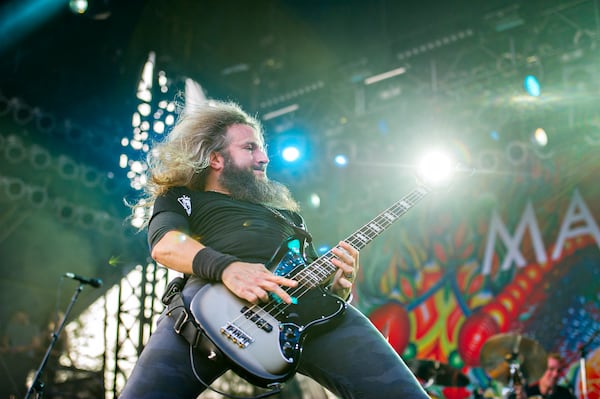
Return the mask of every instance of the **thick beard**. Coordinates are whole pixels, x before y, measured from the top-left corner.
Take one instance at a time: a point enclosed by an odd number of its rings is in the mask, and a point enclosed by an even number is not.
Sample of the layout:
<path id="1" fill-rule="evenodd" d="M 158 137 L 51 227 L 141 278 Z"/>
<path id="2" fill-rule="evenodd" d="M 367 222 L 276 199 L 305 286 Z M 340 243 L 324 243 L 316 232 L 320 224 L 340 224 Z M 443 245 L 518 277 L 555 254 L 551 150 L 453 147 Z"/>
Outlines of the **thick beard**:
<path id="1" fill-rule="evenodd" d="M 251 168 L 238 168 L 233 162 L 228 153 L 223 155 L 225 161 L 225 165 L 219 178 L 219 183 L 228 191 L 232 198 L 237 200 L 250 202 L 268 206 L 278 209 L 294 211 L 299 211 L 299 204 L 293 199 L 291 193 L 287 187 L 281 183 L 271 180 L 267 178 L 261 179 L 256 176 Z"/>

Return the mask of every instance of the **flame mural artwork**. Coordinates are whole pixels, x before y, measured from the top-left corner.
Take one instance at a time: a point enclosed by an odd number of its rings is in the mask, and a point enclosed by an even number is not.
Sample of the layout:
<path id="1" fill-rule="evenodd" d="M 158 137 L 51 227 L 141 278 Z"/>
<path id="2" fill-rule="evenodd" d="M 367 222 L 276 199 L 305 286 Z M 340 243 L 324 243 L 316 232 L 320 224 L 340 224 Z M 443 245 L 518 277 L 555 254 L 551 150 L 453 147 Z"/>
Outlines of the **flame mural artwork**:
<path id="1" fill-rule="evenodd" d="M 409 363 L 424 359 L 435 360 L 469 376 L 466 386 L 444 386 L 433 384 L 428 389 L 432 396 L 463 398 L 479 392 L 492 397 L 501 397 L 505 378 L 493 378 L 481 363 L 482 348 L 489 339 L 500 334 L 513 334 L 532 340 L 547 352 L 558 352 L 568 363 L 561 381 L 579 397 L 583 397 L 581 371 L 582 348 L 585 344 L 586 394 L 589 399 L 600 398 L 600 370 L 597 332 L 600 328 L 600 215 L 599 188 L 593 174 L 598 168 L 589 148 L 578 152 L 578 167 L 566 175 L 565 170 L 574 167 L 567 159 L 533 160 L 529 173 L 474 177 L 462 187 L 455 187 L 441 194 L 427 211 L 411 215 L 399 232 L 374 244 L 375 249 L 363 257 L 371 262 L 362 267 L 360 281 L 355 290 L 356 301 L 397 351 Z"/>

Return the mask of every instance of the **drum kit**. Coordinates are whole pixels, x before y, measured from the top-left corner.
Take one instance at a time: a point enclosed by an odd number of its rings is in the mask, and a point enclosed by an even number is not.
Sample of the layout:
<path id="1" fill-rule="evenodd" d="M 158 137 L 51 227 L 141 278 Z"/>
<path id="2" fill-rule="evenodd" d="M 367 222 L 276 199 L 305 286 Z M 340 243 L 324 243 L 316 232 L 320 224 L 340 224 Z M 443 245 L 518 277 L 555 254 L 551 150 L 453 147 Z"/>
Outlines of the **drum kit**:
<path id="1" fill-rule="evenodd" d="M 485 342 L 480 352 L 480 366 L 492 380 L 496 381 L 504 387 L 500 396 L 504 399 L 511 399 L 515 397 L 515 388 L 537 380 L 545 373 L 547 353 L 539 343 L 518 333 L 502 333 L 493 336 Z M 431 386 L 436 385 L 450 387 L 467 387 L 470 383 L 470 379 L 458 369 L 437 361 L 422 359 L 407 360 L 408 367 L 421 383 L 424 388 L 428 393 Z M 494 397 L 498 395 L 484 395 L 482 389 L 474 389 L 473 398 Z"/>

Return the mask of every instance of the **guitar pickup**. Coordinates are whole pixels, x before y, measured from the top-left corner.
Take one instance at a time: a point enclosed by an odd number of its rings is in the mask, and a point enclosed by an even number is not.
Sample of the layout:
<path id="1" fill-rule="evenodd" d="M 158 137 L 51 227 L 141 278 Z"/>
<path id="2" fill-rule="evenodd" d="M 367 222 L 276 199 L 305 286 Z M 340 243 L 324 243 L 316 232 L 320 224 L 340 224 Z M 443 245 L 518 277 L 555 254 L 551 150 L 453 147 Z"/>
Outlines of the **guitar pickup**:
<path id="1" fill-rule="evenodd" d="M 246 306 L 243 306 L 240 312 L 244 315 L 244 317 L 250 320 L 255 323 L 257 327 L 268 333 L 270 333 L 273 329 L 272 325 L 262 318 L 255 312 Z"/>

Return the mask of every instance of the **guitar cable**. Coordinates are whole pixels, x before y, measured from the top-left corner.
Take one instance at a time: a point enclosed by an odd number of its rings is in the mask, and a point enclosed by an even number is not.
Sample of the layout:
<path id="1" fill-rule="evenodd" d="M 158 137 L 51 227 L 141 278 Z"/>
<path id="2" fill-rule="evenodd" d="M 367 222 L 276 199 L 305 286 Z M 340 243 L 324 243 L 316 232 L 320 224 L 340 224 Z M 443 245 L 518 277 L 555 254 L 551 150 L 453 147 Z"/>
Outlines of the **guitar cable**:
<path id="1" fill-rule="evenodd" d="M 197 380 L 207 389 L 228 398 L 235 399 L 259 399 L 268 397 L 272 395 L 277 394 L 281 392 L 280 386 L 268 392 L 255 396 L 248 397 L 246 396 L 238 396 L 227 393 L 214 388 L 205 382 L 203 380 L 198 374 L 194 362 L 193 349 L 191 345 L 189 345 L 189 351 L 191 367 L 194 375 Z"/>

